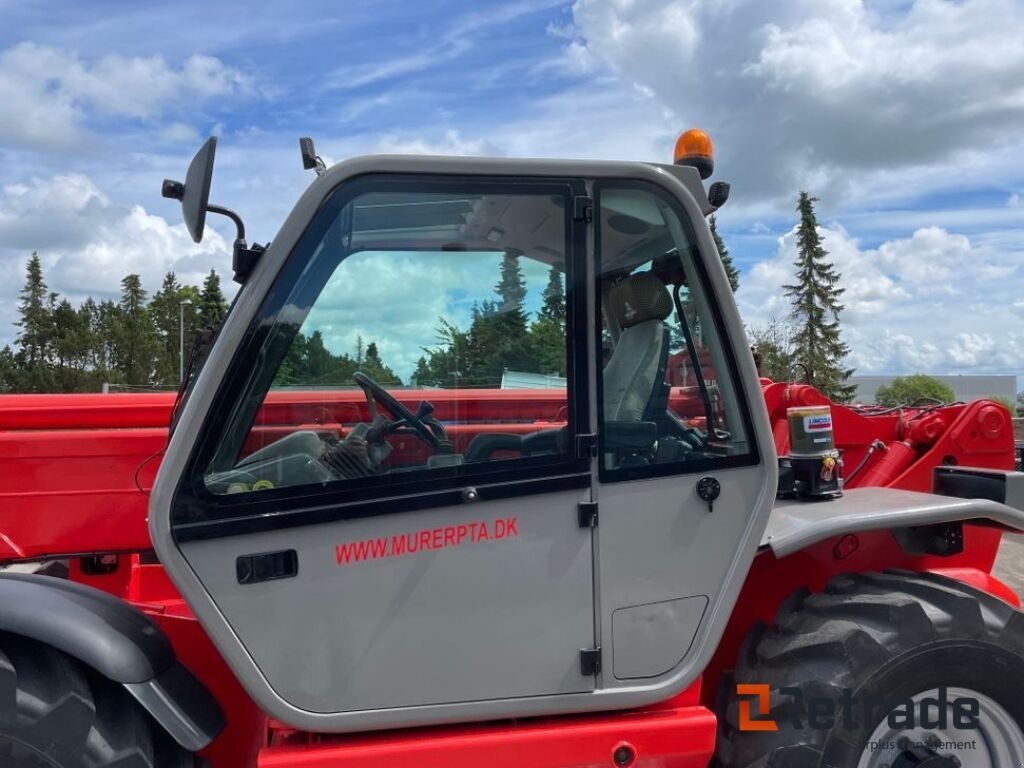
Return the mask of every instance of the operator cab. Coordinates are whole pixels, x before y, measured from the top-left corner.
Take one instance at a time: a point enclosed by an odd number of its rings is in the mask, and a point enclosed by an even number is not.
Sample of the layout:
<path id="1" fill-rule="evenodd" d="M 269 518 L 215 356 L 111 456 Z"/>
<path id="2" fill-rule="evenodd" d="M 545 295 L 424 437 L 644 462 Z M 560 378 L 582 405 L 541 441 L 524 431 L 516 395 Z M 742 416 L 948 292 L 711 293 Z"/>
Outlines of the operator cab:
<path id="1" fill-rule="evenodd" d="M 468 158 L 368 157 L 321 169 L 311 146 L 304 145 L 304 162 L 319 173 L 268 248 L 235 248 L 243 287 L 182 409 L 151 500 L 150 530 L 161 561 L 249 692 L 277 720 L 309 730 L 353 730 L 641 706 L 677 694 L 698 675 L 735 595 L 729 576 L 749 567 L 774 496 L 772 445 L 753 364 L 724 272 L 703 218 L 726 198 L 700 183 L 711 162 L 680 165 Z M 203 208 L 207 175 L 200 167 L 179 190 L 186 213 Z"/>

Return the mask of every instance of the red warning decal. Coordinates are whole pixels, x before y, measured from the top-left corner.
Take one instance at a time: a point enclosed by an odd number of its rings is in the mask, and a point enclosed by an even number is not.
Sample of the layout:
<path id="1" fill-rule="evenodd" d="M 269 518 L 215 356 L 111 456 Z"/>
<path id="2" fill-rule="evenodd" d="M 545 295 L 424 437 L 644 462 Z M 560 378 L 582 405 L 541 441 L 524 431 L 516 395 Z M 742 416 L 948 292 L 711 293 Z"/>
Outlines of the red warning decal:
<path id="1" fill-rule="evenodd" d="M 409 555 L 495 540 L 504 540 L 519 537 L 517 517 L 495 519 L 491 521 L 473 521 L 467 523 L 343 543 L 335 546 L 337 565 L 341 566 L 365 561 Z"/>

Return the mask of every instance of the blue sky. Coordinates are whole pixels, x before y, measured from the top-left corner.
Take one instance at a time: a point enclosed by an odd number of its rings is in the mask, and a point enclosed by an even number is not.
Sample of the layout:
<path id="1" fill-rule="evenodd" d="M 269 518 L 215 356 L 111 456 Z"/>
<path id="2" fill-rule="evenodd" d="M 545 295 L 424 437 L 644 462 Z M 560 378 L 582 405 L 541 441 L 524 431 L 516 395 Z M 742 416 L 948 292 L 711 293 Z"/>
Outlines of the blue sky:
<path id="1" fill-rule="evenodd" d="M 0 263 L 11 279 L 0 285 L 0 344 L 12 341 L 14 308 L 24 260 L 34 248 L 42 254 L 51 288 L 71 296 L 113 296 L 121 275 L 137 270 L 151 291 L 168 268 L 193 281 L 212 266 L 226 273 L 231 232 L 221 224 L 202 246 L 191 246 L 173 205 L 158 196 L 161 178 L 180 175 L 203 136 L 221 136 L 214 198 L 241 211 L 254 238 L 269 240 L 310 177 L 300 169 L 296 137 L 310 134 L 329 161 L 365 152 L 415 152 L 667 160 L 678 130 L 697 124 L 716 141 L 719 178 L 733 182 L 733 196 L 718 221 L 742 273 L 739 304 L 751 326 L 784 319 L 788 307 L 778 287 L 788 279 L 796 192 L 804 187 L 819 197 L 820 221 L 847 288 L 844 325 L 853 364 L 864 372 L 1021 373 L 1024 366 L 1024 277 L 1020 265 L 1024 240 L 1024 6 L 1019 0 L 864 2 L 860 0 L 614 0 L 406 3 L 396 1 L 292 4 L 0 2 Z"/>

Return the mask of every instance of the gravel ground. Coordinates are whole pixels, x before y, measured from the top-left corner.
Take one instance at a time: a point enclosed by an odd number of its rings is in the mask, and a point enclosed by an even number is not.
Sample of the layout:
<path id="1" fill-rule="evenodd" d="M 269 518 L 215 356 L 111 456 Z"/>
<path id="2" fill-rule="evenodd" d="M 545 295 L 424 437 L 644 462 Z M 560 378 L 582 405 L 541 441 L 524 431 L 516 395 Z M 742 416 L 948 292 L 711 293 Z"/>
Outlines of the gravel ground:
<path id="1" fill-rule="evenodd" d="M 1002 543 L 994 570 L 994 574 L 1014 589 L 1018 595 L 1024 596 L 1024 535 L 1014 534 L 1004 534 Z"/>

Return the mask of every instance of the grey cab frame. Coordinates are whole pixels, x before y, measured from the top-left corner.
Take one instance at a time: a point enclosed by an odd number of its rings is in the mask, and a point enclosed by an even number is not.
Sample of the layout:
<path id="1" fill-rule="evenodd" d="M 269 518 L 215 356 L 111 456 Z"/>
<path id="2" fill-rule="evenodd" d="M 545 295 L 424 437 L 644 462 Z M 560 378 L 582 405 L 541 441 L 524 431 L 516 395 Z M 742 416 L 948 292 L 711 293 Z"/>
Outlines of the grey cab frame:
<path id="1" fill-rule="evenodd" d="M 167 571 L 242 684 L 267 714 L 296 727 L 321 731 L 356 731 L 499 718 L 636 707 L 673 696 L 697 678 L 715 650 L 768 520 L 775 492 L 776 462 L 767 416 L 759 406 L 760 390 L 742 324 L 703 217 L 710 209 L 698 174 L 691 168 L 635 163 L 373 156 L 344 161 L 317 178 L 303 194 L 237 299 L 185 403 L 150 498 L 150 528 L 155 548 Z M 748 416 L 753 460 L 738 466 L 706 467 L 700 471 L 719 473 L 726 489 L 711 520 L 691 491 L 697 476 L 684 468 L 672 474 L 601 485 L 596 460 L 571 454 L 564 462 L 520 467 L 494 486 L 493 496 L 483 501 L 504 508 L 523 494 L 602 504 L 600 526 L 580 531 L 586 550 L 589 604 L 579 608 L 591 629 L 579 635 L 576 650 L 604 646 L 609 656 L 592 678 L 533 695 L 512 685 L 517 670 L 507 672 L 513 696 L 498 694 L 458 701 L 458 685 L 447 701 L 424 695 L 359 709 L 345 709 L 280 690 L 268 681 L 267 660 L 256 658 L 245 642 L 252 629 L 241 630 L 218 600 L 219 580 L 198 564 L 224 559 L 224 572 L 233 572 L 235 552 L 273 546 L 279 531 L 288 527 L 316 529 L 340 520 L 381 519 L 410 512 L 455 509 L 466 501 L 467 478 L 454 474 L 418 490 L 394 494 L 372 487 L 354 490 L 344 500 L 285 492 L 255 501 L 218 500 L 196 487 L 196 468 L 209 453 L 230 384 L 248 364 L 245 354 L 266 318 L 267 302 L 277 281 L 287 276 L 292 253 L 331 196 L 369 179 L 419 179 L 437 185 L 456 182 L 565 188 L 567 196 L 594 196 L 594 184 L 615 180 L 656 186 L 694 227 L 706 288 L 713 298 L 737 393 Z M 592 432 L 597 422 L 597 349 L 594 234 L 592 225 L 578 220 L 572 226 L 570 305 L 570 389 L 572 421 L 577 436 Z M 624 647 L 620 664 L 613 661 L 615 638 L 625 643 L 648 642 L 633 630 L 653 618 L 669 632 L 684 624 L 687 638 L 682 648 L 653 648 L 667 662 L 650 670 Z M 665 587 L 644 592 L 652 573 L 630 563 L 649 542 L 640 534 L 646 521 L 628 518 L 627 506 L 651 506 L 650 535 L 662 540 L 658 563 Z M 270 632 L 275 616 L 255 616 Z M 237 615 L 261 611 L 257 600 Z M 279 653 L 290 653 L 282 636 Z"/>

